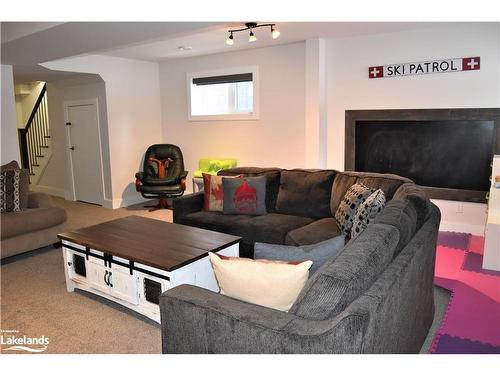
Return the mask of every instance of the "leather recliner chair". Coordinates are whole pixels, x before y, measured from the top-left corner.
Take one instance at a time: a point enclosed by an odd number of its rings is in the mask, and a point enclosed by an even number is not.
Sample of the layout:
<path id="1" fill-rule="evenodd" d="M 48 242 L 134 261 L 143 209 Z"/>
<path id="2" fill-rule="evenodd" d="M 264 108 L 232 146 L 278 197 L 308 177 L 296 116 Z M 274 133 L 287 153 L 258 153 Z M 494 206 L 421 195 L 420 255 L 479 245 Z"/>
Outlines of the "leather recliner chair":
<path id="1" fill-rule="evenodd" d="M 175 197 L 182 196 L 186 188 L 186 179 L 188 172 L 184 170 L 184 165 L 182 152 L 178 146 L 171 144 L 156 144 L 149 147 L 145 154 L 143 168 L 143 172 L 136 172 L 136 189 L 144 198 L 159 198 L 159 203 L 155 206 L 146 206 L 151 207 L 150 211 L 169 207 L 167 199 Z"/>

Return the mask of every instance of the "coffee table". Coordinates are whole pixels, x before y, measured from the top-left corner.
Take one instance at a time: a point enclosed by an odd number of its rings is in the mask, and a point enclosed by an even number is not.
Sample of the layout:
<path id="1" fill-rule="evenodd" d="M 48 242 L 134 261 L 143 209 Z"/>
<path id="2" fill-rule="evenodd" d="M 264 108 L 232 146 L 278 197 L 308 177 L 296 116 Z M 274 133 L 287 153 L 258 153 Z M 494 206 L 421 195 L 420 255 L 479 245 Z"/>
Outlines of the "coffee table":
<path id="1" fill-rule="evenodd" d="M 170 223 L 138 216 L 130 216 L 60 234 L 58 236 L 62 241 L 62 248 L 67 291 L 72 292 L 76 288 L 101 296 L 127 307 L 160 323 L 159 302 L 159 295 L 169 289 L 181 284 L 191 284 L 215 291 L 219 290 L 208 255 L 209 250 L 228 256 L 239 256 L 239 237 L 193 227 Z"/>

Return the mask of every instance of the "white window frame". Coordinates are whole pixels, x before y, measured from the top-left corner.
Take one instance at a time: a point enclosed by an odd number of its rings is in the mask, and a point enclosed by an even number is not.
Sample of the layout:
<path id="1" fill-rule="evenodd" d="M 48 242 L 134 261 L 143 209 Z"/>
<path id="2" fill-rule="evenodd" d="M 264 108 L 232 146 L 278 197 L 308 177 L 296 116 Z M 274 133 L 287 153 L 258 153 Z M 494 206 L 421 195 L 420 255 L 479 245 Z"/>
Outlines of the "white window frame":
<path id="1" fill-rule="evenodd" d="M 259 71 L 258 66 L 247 66 L 245 67 L 230 68 L 198 72 L 187 73 L 187 97 L 188 119 L 190 121 L 203 121 L 248 120 L 259 120 L 259 86 Z M 241 74 L 242 73 L 252 73 L 253 91 L 253 113 L 244 113 L 238 114 L 234 113 L 230 114 L 202 115 L 191 115 L 191 86 L 193 78 L 207 77 L 214 76 L 237 74 Z"/>

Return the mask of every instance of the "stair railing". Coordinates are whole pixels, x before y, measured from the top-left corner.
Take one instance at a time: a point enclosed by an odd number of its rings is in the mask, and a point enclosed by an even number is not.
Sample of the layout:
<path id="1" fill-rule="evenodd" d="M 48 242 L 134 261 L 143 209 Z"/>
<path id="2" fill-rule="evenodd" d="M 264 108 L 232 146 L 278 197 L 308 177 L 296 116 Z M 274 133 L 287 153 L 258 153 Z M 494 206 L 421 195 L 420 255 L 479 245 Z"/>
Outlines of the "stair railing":
<path id="1" fill-rule="evenodd" d="M 39 159 L 44 157 L 43 149 L 48 148 L 48 140 L 50 137 L 50 132 L 48 111 L 46 89 L 46 84 L 44 84 L 25 127 L 18 129 L 21 157 L 21 161 L 23 168 L 29 169 L 30 175 L 34 175 L 34 167 L 39 166 Z"/>

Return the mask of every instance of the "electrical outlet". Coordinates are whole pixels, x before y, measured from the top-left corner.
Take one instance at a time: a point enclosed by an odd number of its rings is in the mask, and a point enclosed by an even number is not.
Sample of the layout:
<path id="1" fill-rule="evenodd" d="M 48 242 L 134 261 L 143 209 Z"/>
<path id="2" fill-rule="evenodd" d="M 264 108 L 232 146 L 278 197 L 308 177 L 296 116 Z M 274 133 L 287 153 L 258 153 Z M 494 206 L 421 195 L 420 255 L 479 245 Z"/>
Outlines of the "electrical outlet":
<path id="1" fill-rule="evenodd" d="M 463 213 L 463 203 L 459 202 L 461 203 L 457 203 L 456 209 L 456 213 Z"/>

